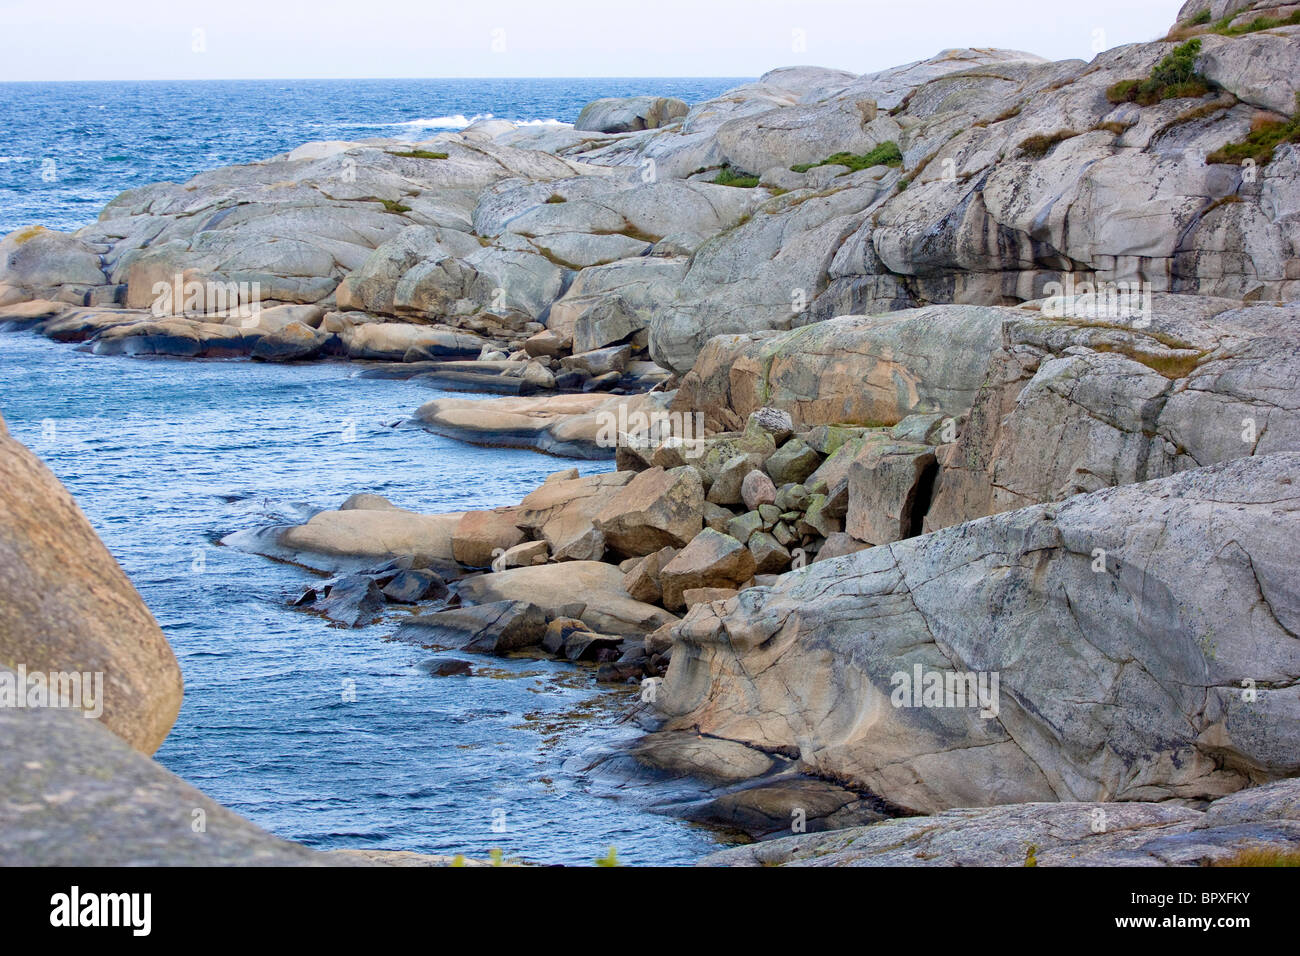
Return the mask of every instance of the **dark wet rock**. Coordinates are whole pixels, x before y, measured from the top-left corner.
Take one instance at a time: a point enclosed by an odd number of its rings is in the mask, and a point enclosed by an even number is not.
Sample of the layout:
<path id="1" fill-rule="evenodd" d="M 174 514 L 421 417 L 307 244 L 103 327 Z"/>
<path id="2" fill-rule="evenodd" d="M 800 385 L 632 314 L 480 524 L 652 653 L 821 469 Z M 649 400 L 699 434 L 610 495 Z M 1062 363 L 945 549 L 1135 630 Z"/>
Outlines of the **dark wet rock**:
<path id="1" fill-rule="evenodd" d="M 571 661 L 585 661 L 596 660 L 602 652 L 609 650 L 616 651 L 622 639 L 616 636 L 605 635 L 583 630 L 573 630 L 565 637 L 563 649 L 564 656 Z"/>
<path id="2" fill-rule="evenodd" d="M 395 638 L 416 643 L 456 647 L 475 652 L 502 654 L 540 644 L 546 631 L 547 619 L 542 609 L 528 602 L 504 600 L 486 604 L 456 608 L 413 618 L 397 631 Z"/>
<path id="3" fill-rule="evenodd" d="M 426 600 L 437 600 L 447 598 L 449 591 L 443 579 L 434 571 L 427 569 L 400 570 L 382 589 L 384 597 L 390 602 L 411 604 Z"/>
<path id="4" fill-rule="evenodd" d="M 386 604 L 383 592 L 372 577 L 357 574 L 345 576 L 323 589 L 323 593 L 310 603 L 313 609 L 331 620 L 349 627 L 357 627 L 374 622 L 380 617 Z"/>
<path id="5" fill-rule="evenodd" d="M 469 662 L 457 659 L 433 659 L 421 665 L 431 676 L 441 677 L 454 676 L 473 676 L 473 671 Z"/>
<path id="6" fill-rule="evenodd" d="M 799 777 L 765 783 L 724 794 L 690 810 L 686 815 L 689 819 L 738 830 L 759 838 L 805 832 L 811 833 L 851 826 L 864 826 L 887 818 L 875 806 L 873 801 L 833 783 L 814 778 Z"/>

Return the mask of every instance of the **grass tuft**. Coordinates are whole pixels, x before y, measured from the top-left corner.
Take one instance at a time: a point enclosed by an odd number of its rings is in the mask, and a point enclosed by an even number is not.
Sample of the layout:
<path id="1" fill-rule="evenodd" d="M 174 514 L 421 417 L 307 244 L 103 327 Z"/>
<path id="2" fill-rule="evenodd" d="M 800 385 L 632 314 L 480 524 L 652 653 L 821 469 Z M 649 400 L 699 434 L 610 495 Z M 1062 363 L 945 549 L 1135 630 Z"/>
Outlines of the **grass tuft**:
<path id="1" fill-rule="evenodd" d="M 880 165 L 892 166 L 897 168 L 903 165 L 903 157 L 901 151 L 895 141 L 885 141 L 865 154 L 853 154 L 846 152 L 837 152 L 818 162 L 797 164 L 790 167 L 793 172 L 803 173 L 817 167 L 829 165 L 842 165 L 854 172 Z"/>
<path id="2" fill-rule="evenodd" d="M 431 160 L 440 160 L 447 159 L 449 154 L 445 152 L 440 152 L 418 149 L 413 150 L 398 152 L 389 152 L 390 155 L 401 158 L 409 158 Z"/>
<path id="3" fill-rule="evenodd" d="M 722 166 L 712 182 L 715 184 L 740 188 L 755 188 L 759 182 L 759 177 L 733 168 L 728 164 Z"/>
<path id="4" fill-rule="evenodd" d="M 1046 155 L 1054 146 L 1080 134 L 1067 130 L 1046 134 L 1034 134 L 1019 144 L 1018 150 L 1022 155 L 1032 158 L 1040 158 Z"/>
<path id="5" fill-rule="evenodd" d="M 1232 856 L 1210 864 L 1217 867 L 1300 867 L 1300 849 L 1287 849 L 1271 848 L 1258 848 L 1242 849 Z"/>

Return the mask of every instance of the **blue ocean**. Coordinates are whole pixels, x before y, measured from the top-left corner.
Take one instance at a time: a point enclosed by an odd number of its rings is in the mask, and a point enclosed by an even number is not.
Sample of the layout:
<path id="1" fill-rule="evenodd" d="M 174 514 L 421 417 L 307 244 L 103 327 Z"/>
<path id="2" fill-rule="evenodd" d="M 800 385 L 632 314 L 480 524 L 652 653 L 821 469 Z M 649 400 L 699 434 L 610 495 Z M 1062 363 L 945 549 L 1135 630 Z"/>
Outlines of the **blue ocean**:
<path id="1" fill-rule="evenodd" d="M 310 141 L 383 137 L 417 140 L 488 116 L 530 123 L 573 122 L 585 104 L 599 97 L 647 94 L 673 96 L 694 104 L 747 81 L 743 78 L 671 79 L 577 79 L 212 81 L 204 82 L 0 83 L 0 233 L 33 223 L 70 231 L 95 220 L 104 204 L 126 189 L 161 181 L 181 182 L 207 169 L 270 157 Z"/>
<path id="2" fill-rule="evenodd" d="M 417 510 L 454 511 L 516 502 L 551 472 L 574 463 L 522 451 L 476 449 L 398 423 L 440 393 L 411 383 L 360 379 L 345 362 L 297 366 L 96 357 L 24 332 L 0 335 L 0 408 L 14 436 L 30 446 L 66 484 L 151 608 L 176 650 L 186 681 L 184 709 L 156 759 L 216 799 L 278 835 L 321 848 L 368 847 L 483 856 L 493 849 L 538 863 L 588 864 L 611 847 L 629 864 L 689 863 L 717 846 L 715 834 L 652 811 L 665 792 L 600 771 L 602 755 L 636 733 L 625 719 L 633 689 L 608 689 L 571 665 L 524 659 L 473 658 L 475 677 L 431 678 L 428 650 L 387 640 L 392 622 L 349 631 L 291 608 L 290 603 L 313 579 L 303 570 L 219 547 L 218 540 L 232 531 L 295 520 L 364 490 Z M 419 139 L 487 115 L 529 122 L 572 121 L 585 103 L 598 96 L 655 93 L 698 101 L 744 81 L 739 79 L 1 84 L 0 233 L 32 222 L 69 230 L 94 220 L 101 206 L 124 189 L 281 153 L 309 140 L 389 136 Z M 607 469 L 609 463 L 580 463 L 584 474 Z"/>

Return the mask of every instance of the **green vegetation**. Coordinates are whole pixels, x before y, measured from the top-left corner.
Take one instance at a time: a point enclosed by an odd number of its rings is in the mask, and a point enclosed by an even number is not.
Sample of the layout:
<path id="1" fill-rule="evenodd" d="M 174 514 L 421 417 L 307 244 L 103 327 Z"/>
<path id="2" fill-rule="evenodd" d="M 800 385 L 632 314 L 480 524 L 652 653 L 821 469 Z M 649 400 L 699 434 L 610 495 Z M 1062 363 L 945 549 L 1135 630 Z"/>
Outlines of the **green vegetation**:
<path id="1" fill-rule="evenodd" d="M 557 204 L 567 202 L 567 198 L 557 193 L 554 193 L 544 201 L 547 204 Z"/>
<path id="2" fill-rule="evenodd" d="M 1199 25 L 1208 24 L 1211 19 L 1211 11 L 1207 9 L 1198 14 L 1188 22 L 1192 25 Z"/>
<path id="3" fill-rule="evenodd" d="M 722 166 L 716 176 L 712 181 L 715 184 L 743 188 L 753 188 L 758 185 L 759 177 L 733 168 L 729 164 Z"/>
<path id="4" fill-rule="evenodd" d="M 1232 16 L 1226 17 L 1219 21 L 1211 28 L 1210 32 L 1226 36 L 1237 36 L 1283 26 L 1300 25 L 1300 11 L 1297 11 L 1284 18 L 1276 18 L 1265 16 L 1259 16 L 1248 22 L 1235 27 L 1231 26 Z"/>
<path id="5" fill-rule="evenodd" d="M 1179 45 L 1153 68 L 1151 75 L 1146 80 L 1123 80 L 1109 87 L 1105 93 L 1110 103 L 1136 102 L 1140 105 L 1149 106 L 1167 99 L 1202 96 L 1210 92 L 1211 84 L 1195 70 L 1195 60 L 1201 50 L 1201 41 L 1197 37 Z"/>
<path id="6" fill-rule="evenodd" d="M 897 144 L 893 141 L 886 141 L 865 154 L 853 154 L 846 152 L 839 152 L 831 155 L 819 162 L 813 163 L 796 164 L 790 167 L 793 172 L 803 173 L 813 168 L 829 165 L 842 165 L 854 172 L 880 165 L 901 167 L 903 163 L 903 156 Z"/>
<path id="7" fill-rule="evenodd" d="M 1031 158 L 1040 158 L 1045 156 L 1055 145 L 1080 134 L 1067 130 L 1047 134 L 1036 134 L 1021 142 L 1018 148 L 1020 153 Z"/>
<path id="8" fill-rule="evenodd" d="M 1229 143 L 1209 154 L 1206 158 L 1207 163 L 1240 164 L 1249 159 L 1261 167 L 1271 162 L 1276 147 L 1287 143 L 1300 143 L 1300 94 L 1297 94 L 1297 113 L 1290 121 L 1278 120 L 1261 120 L 1254 123 L 1250 132 L 1242 142 Z"/>
<path id="9" fill-rule="evenodd" d="M 401 158 L 410 158 L 432 160 L 438 160 L 447 159 L 449 154 L 445 152 L 439 152 L 418 149 L 414 150 L 401 152 L 390 152 L 390 155 Z"/>
<path id="10" fill-rule="evenodd" d="M 605 856 L 597 857 L 594 864 L 598 867 L 616 867 L 620 865 L 618 861 L 616 847 L 610 846 Z"/>
<path id="11" fill-rule="evenodd" d="M 394 200 L 380 199 L 378 201 L 383 205 L 387 212 L 395 214 L 402 214 L 410 211 L 412 208 Z"/>

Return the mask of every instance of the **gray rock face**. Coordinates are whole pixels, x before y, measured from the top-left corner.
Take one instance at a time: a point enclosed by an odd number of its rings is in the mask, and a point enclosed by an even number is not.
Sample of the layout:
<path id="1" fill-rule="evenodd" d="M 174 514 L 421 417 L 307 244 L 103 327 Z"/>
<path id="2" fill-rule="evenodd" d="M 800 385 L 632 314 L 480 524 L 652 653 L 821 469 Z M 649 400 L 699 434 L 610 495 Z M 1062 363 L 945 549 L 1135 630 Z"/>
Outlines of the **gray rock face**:
<path id="1" fill-rule="evenodd" d="M 1179 806 L 1126 803 L 1085 803 L 1025 804 L 983 809 L 954 809 L 929 817 L 911 817 L 824 833 L 795 836 L 721 851 L 706 858 L 703 865 L 890 866 L 1191 866 L 1213 864 L 1262 846 L 1293 852 L 1300 846 L 1300 823 L 1292 810 L 1300 781 L 1289 781 L 1245 791 L 1212 803 L 1205 813 Z M 1275 807 L 1285 801 L 1292 809 L 1283 816 Z"/>
<path id="2" fill-rule="evenodd" d="M 686 115 L 689 109 L 686 103 L 677 98 L 646 96 L 619 98 L 604 98 L 593 101 L 584 107 L 574 125 L 574 129 L 609 133 L 620 133 L 657 128 Z"/>
<path id="3" fill-rule="evenodd" d="M 348 865 L 302 846 L 280 840 L 221 806 L 131 748 L 96 722 L 66 710 L 4 708 L 0 708 L 0 847 L 0 857 L 7 866 L 93 866 Z"/>
<path id="4" fill-rule="evenodd" d="M 1294 540 L 1300 518 L 1299 453 L 1285 453 L 1232 461 L 1165 479 L 1077 496 L 1059 505 L 1032 507 L 815 564 L 771 588 L 750 588 L 724 607 L 696 606 L 677 629 L 671 667 L 659 698 L 669 725 L 767 748 L 797 748 L 806 767 L 865 788 L 904 807 L 921 810 L 1035 801 L 1209 799 L 1257 782 L 1298 774 L 1300 604 Z M 942 694 L 927 704 L 920 691 L 937 674 Z M 984 681 L 943 691 L 949 673 Z M 986 700 L 968 700 L 965 692 L 983 689 Z"/>

